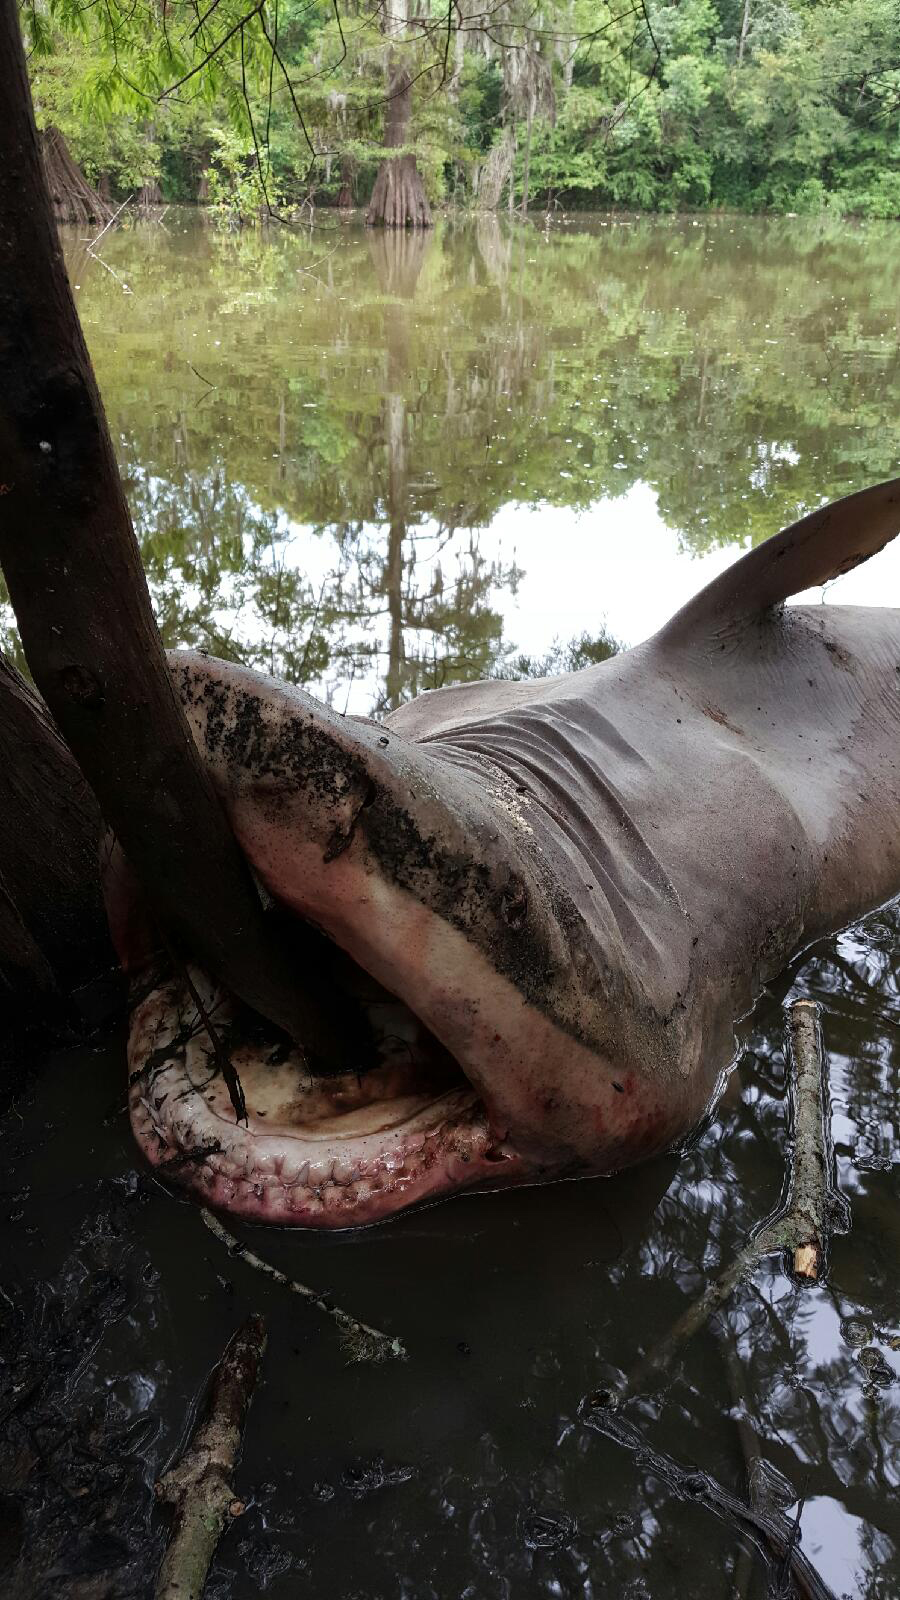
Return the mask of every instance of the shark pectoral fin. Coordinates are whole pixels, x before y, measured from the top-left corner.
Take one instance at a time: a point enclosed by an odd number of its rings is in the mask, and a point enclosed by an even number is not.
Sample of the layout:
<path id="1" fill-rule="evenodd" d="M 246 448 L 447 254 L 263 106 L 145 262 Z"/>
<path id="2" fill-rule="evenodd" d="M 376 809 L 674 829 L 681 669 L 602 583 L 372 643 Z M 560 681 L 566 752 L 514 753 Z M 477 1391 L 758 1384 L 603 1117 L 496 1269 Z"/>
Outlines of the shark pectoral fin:
<path id="1" fill-rule="evenodd" d="M 804 590 L 836 578 L 877 553 L 900 532 L 900 478 L 895 478 L 817 509 L 747 553 L 687 603 L 655 637 L 664 644 L 688 643 L 753 617 Z"/>

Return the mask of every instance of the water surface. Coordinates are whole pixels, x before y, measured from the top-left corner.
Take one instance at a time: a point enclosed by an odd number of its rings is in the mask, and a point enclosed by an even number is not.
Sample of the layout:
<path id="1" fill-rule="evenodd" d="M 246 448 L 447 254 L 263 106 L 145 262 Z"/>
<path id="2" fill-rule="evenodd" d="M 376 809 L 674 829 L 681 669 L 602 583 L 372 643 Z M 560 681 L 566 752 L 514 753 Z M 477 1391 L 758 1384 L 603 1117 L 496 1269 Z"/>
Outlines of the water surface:
<path id="1" fill-rule="evenodd" d="M 135 227 L 104 238 L 98 263 L 70 231 L 66 249 L 167 644 L 197 643 L 310 684 L 341 708 L 365 712 L 445 682 L 531 665 L 585 633 L 637 643 L 751 541 L 768 536 L 810 507 L 893 474 L 900 459 L 900 226 L 802 219 L 592 220 L 508 229 L 492 218 L 405 237 L 334 224 L 307 234 L 216 233 L 189 213 L 168 212 L 161 228 Z M 900 553 L 890 552 L 844 582 L 843 596 L 900 604 Z"/>
<path id="2" fill-rule="evenodd" d="M 835 1600 L 896 1600 L 900 1591 L 900 1301 L 900 1008 L 897 904 L 807 953 L 740 1027 L 743 1052 L 714 1118 L 685 1153 L 620 1177 L 455 1200 L 359 1234 L 319 1237 L 239 1227 L 258 1252 L 405 1342 L 407 1362 L 347 1367 L 332 1325 L 227 1253 L 188 1203 L 139 1170 L 125 1115 L 123 1042 L 55 1055 L 1 1127 L 7 1244 L 0 1290 L 0 1558 L 10 1595 L 145 1600 L 164 1534 L 151 1484 L 183 1441 L 202 1382 L 231 1330 L 254 1307 L 267 1313 L 271 1343 L 237 1483 L 251 1505 L 222 1546 L 208 1591 L 213 1600 L 298 1600 L 330 1593 L 367 1600 L 671 1599 L 761 1600 L 777 1591 L 777 1564 L 658 1461 L 697 1469 L 743 1499 L 766 1469 Z M 170 212 L 163 229 L 123 231 L 102 241 L 103 267 L 70 239 L 68 258 L 134 508 L 156 606 L 168 643 L 198 643 L 312 684 L 339 707 L 368 712 L 446 680 L 522 669 L 585 634 L 636 642 L 742 548 L 821 500 L 889 475 L 900 457 L 900 372 L 896 321 L 900 229 L 790 220 L 580 221 L 551 227 L 445 226 L 426 239 L 391 239 L 337 226 L 307 236 L 223 236 Z M 780 1200 L 788 1139 L 782 1005 L 798 992 L 821 999 L 830 1060 L 837 1176 L 853 1215 L 821 1287 L 799 1288 L 773 1257 L 663 1371 L 644 1378 L 622 1412 L 656 1456 L 633 1453 L 585 1424 L 582 1401 L 621 1382 Z M 829 592 L 900 605 L 900 569 L 888 551 Z"/>

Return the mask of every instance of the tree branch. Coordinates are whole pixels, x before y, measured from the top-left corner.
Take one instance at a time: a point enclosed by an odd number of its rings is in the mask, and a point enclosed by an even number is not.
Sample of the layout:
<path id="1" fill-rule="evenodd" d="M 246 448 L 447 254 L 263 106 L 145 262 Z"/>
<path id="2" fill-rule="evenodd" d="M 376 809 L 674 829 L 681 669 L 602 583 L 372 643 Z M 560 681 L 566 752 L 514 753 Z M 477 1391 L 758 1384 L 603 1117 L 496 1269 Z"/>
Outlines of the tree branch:
<path id="1" fill-rule="evenodd" d="M 266 1346 L 266 1333 L 263 1319 L 255 1314 L 233 1335 L 213 1376 L 205 1413 L 180 1461 L 156 1485 L 157 1498 L 175 1507 L 172 1529 L 155 1588 L 155 1600 L 200 1600 L 218 1541 L 230 1520 L 243 1513 L 244 1507 L 232 1488 L 231 1477 L 241 1449 L 246 1418 Z"/>
<path id="2" fill-rule="evenodd" d="M 815 1283 L 824 1269 L 831 1231 L 845 1232 L 850 1218 L 847 1204 L 835 1186 L 827 1101 L 827 1062 L 822 1043 L 818 1005 L 801 998 L 793 1003 L 788 1012 L 789 1059 L 792 1067 L 791 1110 L 793 1136 L 788 1193 L 785 1202 L 638 1364 L 628 1379 L 627 1389 L 632 1393 L 652 1370 L 665 1367 L 675 1353 L 724 1305 L 741 1279 L 753 1272 L 765 1257 L 781 1251 L 790 1255 L 794 1273 L 800 1282 Z"/>

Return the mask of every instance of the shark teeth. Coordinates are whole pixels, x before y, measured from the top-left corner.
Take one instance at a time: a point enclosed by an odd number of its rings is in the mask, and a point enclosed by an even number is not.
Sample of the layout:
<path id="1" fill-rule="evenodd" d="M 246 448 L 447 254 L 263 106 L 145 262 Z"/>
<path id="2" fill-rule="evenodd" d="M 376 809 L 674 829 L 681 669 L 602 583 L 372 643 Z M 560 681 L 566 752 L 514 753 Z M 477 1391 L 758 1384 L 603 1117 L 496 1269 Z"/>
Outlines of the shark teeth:
<path id="1" fill-rule="evenodd" d="M 436 1095 L 414 1094 L 399 1097 L 405 1122 L 377 1111 L 368 1130 L 351 1093 L 346 1107 L 335 1102 L 333 1124 L 306 1132 L 302 1117 L 296 1131 L 273 1114 L 267 1124 L 257 1120 L 278 1109 L 277 1095 L 250 1117 L 249 1125 L 237 1124 L 218 1077 L 211 1074 L 200 1038 L 184 1036 L 183 1019 L 169 988 L 149 1001 L 142 1026 L 156 1047 L 147 1069 L 130 1073 L 131 1114 L 136 1134 L 150 1160 L 174 1180 L 194 1188 L 203 1203 L 263 1219 L 351 1226 L 367 1209 L 388 1202 L 392 1193 L 404 1204 L 421 1178 L 423 1195 L 433 1193 L 443 1157 L 448 1164 L 459 1160 L 461 1147 L 474 1155 L 488 1137 L 482 1115 L 477 1112 L 473 1089 L 456 1087 Z M 153 1010 L 169 1014 L 168 1034 Z M 148 1058 L 133 1052 L 131 1067 Z M 339 1115 L 347 1115 L 346 1132 L 339 1128 Z"/>

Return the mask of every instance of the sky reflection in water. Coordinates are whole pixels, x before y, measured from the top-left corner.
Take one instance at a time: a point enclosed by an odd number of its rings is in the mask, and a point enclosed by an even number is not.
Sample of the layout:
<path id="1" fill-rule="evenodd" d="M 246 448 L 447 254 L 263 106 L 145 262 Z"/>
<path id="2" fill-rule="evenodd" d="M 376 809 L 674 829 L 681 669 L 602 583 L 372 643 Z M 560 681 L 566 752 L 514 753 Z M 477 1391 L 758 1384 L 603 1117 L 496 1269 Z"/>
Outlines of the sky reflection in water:
<path id="1" fill-rule="evenodd" d="M 639 642 L 751 541 L 769 535 L 813 505 L 891 475 L 900 459 L 900 356 L 896 295 L 900 232 L 894 225 L 794 219 L 613 220 L 508 228 L 491 217 L 402 238 L 331 223 L 310 234 L 222 235 L 173 210 L 161 229 L 122 231 L 102 243 L 107 271 L 69 234 L 69 268 L 116 440 L 166 643 L 198 643 L 310 684 L 341 708 L 365 713 L 441 683 L 515 669 L 523 652 L 532 670 L 555 644 L 605 628 L 625 644 Z M 829 597 L 900 604 L 900 553 L 888 552 L 829 592 Z"/>

